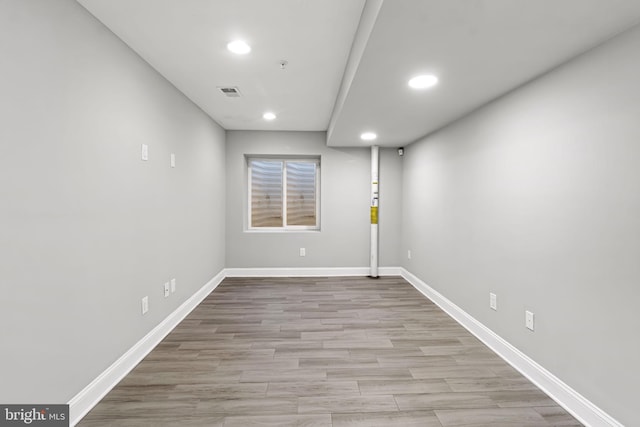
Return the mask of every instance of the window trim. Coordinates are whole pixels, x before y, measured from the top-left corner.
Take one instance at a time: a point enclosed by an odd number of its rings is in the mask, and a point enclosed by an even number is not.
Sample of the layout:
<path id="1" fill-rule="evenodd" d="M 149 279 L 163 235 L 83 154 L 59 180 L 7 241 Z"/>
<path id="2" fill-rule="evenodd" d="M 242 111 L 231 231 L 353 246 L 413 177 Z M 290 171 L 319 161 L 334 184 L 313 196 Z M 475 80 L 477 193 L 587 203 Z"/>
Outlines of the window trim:
<path id="1" fill-rule="evenodd" d="M 247 170 L 247 181 L 246 192 L 247 196 L 246 226 L 245 231 L 252 232 L 318 232 L 321 228 L 321 196 L 320 192 L 321 170 L 321 156 L 311 156 L 245 155 L 245 163 Z M 251 161 L 281 161 L 283 165 L 282 186 L 282 205 L 283 227 L 253 227 L 251 223 L 252 215 L 252 172 Z M 312 226 L 294 225 L 286 225 L 287 215 L 287 193 L 286 189 L 287 181 L 287 170 L 286 166 L 287 162 L 301 162 L 314 163 L 316 167 L 315 178 L 315 205 L 316 225 Z"/>

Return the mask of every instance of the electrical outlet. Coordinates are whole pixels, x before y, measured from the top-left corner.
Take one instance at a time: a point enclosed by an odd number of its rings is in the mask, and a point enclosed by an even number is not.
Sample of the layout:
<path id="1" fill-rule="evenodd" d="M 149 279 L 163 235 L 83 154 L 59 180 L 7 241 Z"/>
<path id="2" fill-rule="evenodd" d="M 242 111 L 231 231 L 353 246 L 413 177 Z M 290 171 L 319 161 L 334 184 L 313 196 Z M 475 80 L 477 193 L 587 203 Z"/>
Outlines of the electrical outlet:
<path id="1" fill-rule="evenodd" d="M 497 295 L 494 293 L 490 293 L 490 308 L 497 311 Z"/>
<path id="2" fill-rule="evenodd" d="M 411 259 L 411 250 L 408 250 L 407 253 L 407 259 L 411 260 L 409 259 Z"/>
<path id="3" fill-rule="evenodd" d="M 170 164 L 171 168 L 175 168 L 176 166 L 176 162 L 175 155 L 176 154 L 172 153 L 170 155 Z"/>
<path id="4" fill-rule="evenodd" d="M 299 253 L 300 257 L 305 257 L 306 255 L 306 249 L 304 248 L 300 248 Z"/>
<path id="5" fill-rule="evenodd" d="M 171 293 L 175 293 L 176 289 L 176 279 L 174 278 L 172 278 L 170 282 L 171 292 Z"/>
<path id="6" fill-rule="evenodd" d="M 526 312 L 525 310 L 525 326 L 532 331 L 534 330 L 534 313 L 527 310 Z"/>
<path id="7" fill-rule="evenodd" d="M 164 297 L 168 297 L 170 293 L 170 284 L 171 283 L 167 282 L 165 283 L 164 284 Z"/>
<path id="8" fill-rule="evenodd" d="M 141 160 L 146 161 L 148 160 L 148 145 L 146 144 L 142 144 L 141 149 Z"/>
<path id="9" fill-rule="evenodd" d="M 143 315 L 147 313 L 149 309 L 149 305 L 148 296 L 146 296 L 142 298 L 141 303 L 142 313 Z"/>

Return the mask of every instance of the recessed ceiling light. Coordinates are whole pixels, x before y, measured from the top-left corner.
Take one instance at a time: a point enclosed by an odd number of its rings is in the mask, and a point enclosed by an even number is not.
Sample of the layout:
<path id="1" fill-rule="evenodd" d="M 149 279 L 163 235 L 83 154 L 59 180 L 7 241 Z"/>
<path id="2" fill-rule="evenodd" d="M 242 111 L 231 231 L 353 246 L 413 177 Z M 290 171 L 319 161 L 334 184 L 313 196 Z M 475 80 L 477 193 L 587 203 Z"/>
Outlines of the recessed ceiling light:
<path id="1" fill-rule="evenodd" d="M 250 52 L 251 51 L 251 47 L 245 42 L 241 40 L 236 40 L 227 44 L 227 49 L 236 54 L 246 54 Z"/>
<path id="2" fill-rule="evenodd" d="M 364 141 L 372 141 L 376 139 L 378 135 L 372 132 L 365 132 L 360 135 L 360 138 Z"/>
<path id="3" fill-rule="evenodd" d="M 421 75 L 413 77 L 409 80 L 408 84 L 411 88 L 418 89 L 424 89 L 432 87 L 438 83 L 438 78 L 433 75 Z"/>
<path id="4" fill-rule="evenodd" d="M 266 112 L 263 114 L 263 118 L 268 121 L 274 120 L 276 117 L 276 115 L 272 112 Z"/>

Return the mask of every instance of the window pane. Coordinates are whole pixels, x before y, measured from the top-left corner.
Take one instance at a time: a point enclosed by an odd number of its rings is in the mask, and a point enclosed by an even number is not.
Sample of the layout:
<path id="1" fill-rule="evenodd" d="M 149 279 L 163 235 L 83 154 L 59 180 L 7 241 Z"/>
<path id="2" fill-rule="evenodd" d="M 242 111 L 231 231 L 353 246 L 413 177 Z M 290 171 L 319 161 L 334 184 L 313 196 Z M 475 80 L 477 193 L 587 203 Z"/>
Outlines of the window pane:
<path id="1" fill-rule="evenodd" d="M 316 164 L 311 162 L 286 162 L 287 174 L 287 225 L 306 226 L 316 226 Z"/>
<path id="2" fill-rule="evenodd" d="M 283 165 L 281 161 L 273 161 L 251 160 L 251 227 L 283 227 L 283 216 L 282 169 Z"/>

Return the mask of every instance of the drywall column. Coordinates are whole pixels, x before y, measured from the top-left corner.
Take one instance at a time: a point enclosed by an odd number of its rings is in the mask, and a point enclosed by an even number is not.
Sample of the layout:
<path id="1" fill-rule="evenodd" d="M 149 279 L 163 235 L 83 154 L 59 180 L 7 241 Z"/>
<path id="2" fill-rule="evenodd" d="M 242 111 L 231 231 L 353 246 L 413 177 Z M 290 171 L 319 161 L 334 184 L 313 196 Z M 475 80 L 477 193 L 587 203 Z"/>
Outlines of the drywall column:
<path id="1" fill-rule="evenodd" d="M 379 146 L 371 146 L 371 205 L 370 209 L 371 227 L 371 267 L 370 276 L 374 278 L 378 278 L 378 215 L 379 193 L 378 189 L 379 161 Z"/>

